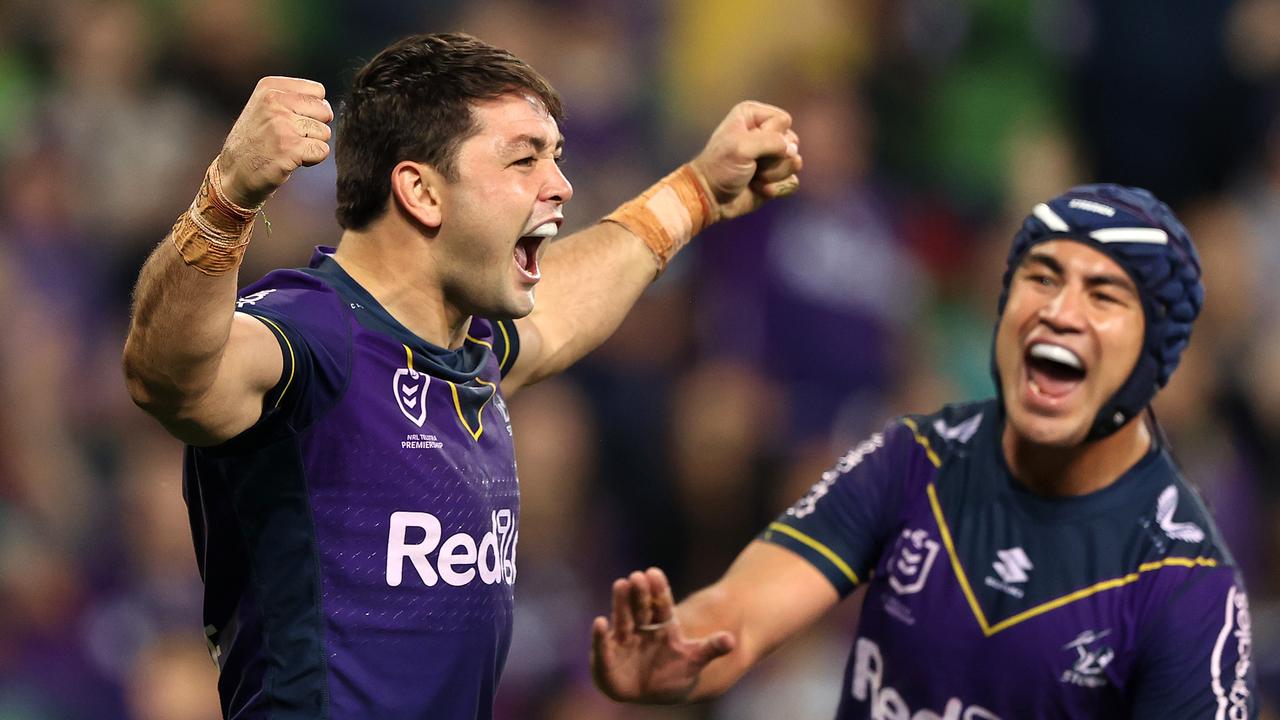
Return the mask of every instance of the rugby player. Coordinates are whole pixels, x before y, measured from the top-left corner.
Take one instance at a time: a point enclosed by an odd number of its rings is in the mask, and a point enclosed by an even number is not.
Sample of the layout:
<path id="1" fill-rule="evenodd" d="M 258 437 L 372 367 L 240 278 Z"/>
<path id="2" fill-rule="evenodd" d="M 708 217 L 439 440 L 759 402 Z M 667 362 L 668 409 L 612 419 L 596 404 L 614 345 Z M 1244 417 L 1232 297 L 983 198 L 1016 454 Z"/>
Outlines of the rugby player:
<path id="1" fill-rule="evenodd" d="M 1003 280 L 992 359 L 997 398 L 899 418 L 850 451 L 738 557 L 721 580 L 675 606 L 667 579 L 656 567 L 614 582 L 611 619 L 595 619 L 591 667 L 598 686 L 613 699 L 657 703 L 695 701 L 720 694 L 780 643 L 814 621 L 863 582 L 869 584 L 840 691 L 838 718 L 983 720 L 1029 718 L 1256 718 L 1248 603 L 1236 569 L 1198 495 L 1181 476 L 1147 405 L 1177 366 L 1203 298 L 1198 257 L 1188 234 L 1167 206 L 1142 189 L 1088 184 L 1037 206 L 1014 238 Z"/>
<path id="2" fill-rule="evenodd" d="M 186 443 L 184 487 L 205 595 L 204 629 L 218 667 L 222 712 L 229 718 L 475 719 L 492 717 L 493 696 L 510 645 L 519 515 L 517 474 L 504 395 L 568 366 L 605 339 L 675 252 L 702 228 L 795 189 L 802 159 L 786 112 L 749 101 L 732 109 L 698 156 L 599 223 L 552 245 L 573 189 L 559 169 L 561 100 L 547 82 L 520 59 L 463 34 L 411 36 L 385 49 L 357 73 L 336 136 L 339 247 L 318 249 L 308 268 L 276 270 L 237 294 L 237 274 L 257 210 L 293 171 L 326 158 L 333 114 L 320 84 L 301 79 L 267 77 L 253 92 L 189 208 L 141 269 L 123 365 L 134 400 Z"/>

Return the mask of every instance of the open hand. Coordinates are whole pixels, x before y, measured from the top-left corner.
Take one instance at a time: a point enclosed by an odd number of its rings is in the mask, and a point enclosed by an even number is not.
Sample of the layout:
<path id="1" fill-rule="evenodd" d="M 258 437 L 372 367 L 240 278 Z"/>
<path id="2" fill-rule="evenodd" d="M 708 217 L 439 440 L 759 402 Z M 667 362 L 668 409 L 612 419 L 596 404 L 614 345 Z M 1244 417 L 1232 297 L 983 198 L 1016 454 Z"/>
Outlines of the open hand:
<path id="1" fill-rule="evenodd" d="M 300 167 L 318 164 L 329 155 L 330 123 L 335 115 L 325 97 L 324 85 L 310 80 L 272 76 L 260 80 L 226 139 L 217 161 L 221 177 L 221 191 L 232 203 L 251 209 L 258 207 Z"/>
<path id="2" fill-rule="evenodd" d="M 656 567 L 643 572 L 635 571 L 626 578 L 615 580 L 612 590 L 612 623 L 603 616 L 595 618 L 592 628 L 591 668 L 595 682 L 602 692 L 614 700 L 659 703 L 676 703 L 685 700 L 693 689 L 703 668 L 713 660 L 732 651 L 737 643 L 729 632 L 718 632 L 704 638 L 687 638 L 675 613 L 673 596 L 665 574 Z"/>
<path id="3" fill-rule="evenodd" d="M 797 174 L 804 164 L 799 152 L 799 137 L 791 128 L 791 116 L 781 108 L 753 101 L 746 101 L 735 105 L 713 133 L 704 149 L 691 163 L 718 206 L 717 219 L 730 219 L 750 212 L 768 200 L 795 192 L 799 182 Z"/>

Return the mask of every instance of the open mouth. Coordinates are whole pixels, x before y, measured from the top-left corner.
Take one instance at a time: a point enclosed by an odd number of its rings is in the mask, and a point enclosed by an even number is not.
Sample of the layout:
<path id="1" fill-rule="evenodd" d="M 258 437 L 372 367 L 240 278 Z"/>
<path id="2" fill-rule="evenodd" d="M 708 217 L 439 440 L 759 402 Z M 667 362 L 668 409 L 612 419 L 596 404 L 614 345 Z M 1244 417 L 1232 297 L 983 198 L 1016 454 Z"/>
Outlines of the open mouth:
<path id="1" fill-rule="evenodd" d="M 1048 343 L 1038 342 L 1032 344 L 1027 351 L 1025 360 L 1028 374 L 1028 381 L 1034 394 L 1046 400 L 1059 400 L 1065 398 L 1082 383 L 1087 373 L 1084 363 L 1076 353 L 1064 347 Z"/>
<path id="2" fill-rule="evenodd" d="M 555 236 L 558 231 L 558 224 L 552 220 L 537 226 L 531 231 L 517 240 L 513 252 L 513 260 L 518 269 L 527 281 L 535 282 L 540 279 L 539 256 L 539 250 L 543 242 Z"/>

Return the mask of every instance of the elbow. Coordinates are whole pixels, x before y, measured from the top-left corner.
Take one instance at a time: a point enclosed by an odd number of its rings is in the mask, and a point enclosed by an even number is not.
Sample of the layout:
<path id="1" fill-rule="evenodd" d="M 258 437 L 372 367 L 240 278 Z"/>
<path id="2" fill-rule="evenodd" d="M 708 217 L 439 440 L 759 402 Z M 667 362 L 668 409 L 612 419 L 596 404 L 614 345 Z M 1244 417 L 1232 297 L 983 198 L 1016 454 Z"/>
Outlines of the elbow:
<path id="1" fill-rule="evenodd" d="M 125 386 L 130 398 L 137 406 L 150 414 L 154 415 L 159 406 L 157 389 L 144 359 L 136 349 L 136 345 L 130 341 L 126 345 L 122 360 L 122 364 Z"/>
<path id="2" fill-rule="evenodd" d="M 184 399 L 190 396 L 173 377 L 166 373 L 139 346 L 132 337 L 126 343 L 122 359 L 122 367 L 126 389 L 133 403 L 149 414 L 161 420 L 175 416 L 184 403 Z"/>

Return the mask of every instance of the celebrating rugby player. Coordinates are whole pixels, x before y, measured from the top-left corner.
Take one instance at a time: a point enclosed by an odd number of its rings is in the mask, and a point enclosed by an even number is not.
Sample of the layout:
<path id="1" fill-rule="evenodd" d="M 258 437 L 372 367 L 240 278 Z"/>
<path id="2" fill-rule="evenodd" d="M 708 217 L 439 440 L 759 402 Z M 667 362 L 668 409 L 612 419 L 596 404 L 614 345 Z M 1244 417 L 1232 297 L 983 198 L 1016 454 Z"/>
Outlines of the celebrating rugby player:
<path id="1" fill-rule="evenodd" d="M 1036 206 L 1014 238 L 1003 279 L 992 359 L 997 398 L 946 407 L 933 415 L 905 415 L 851 450 L 741 553 L 720 581 L 675 605 L 665 574 L 654 568 L 617 580 L 612 587 L 612 617 L 595 619 L 591 665 L 598 686 L 614 699 L 658 703 L 695 701 L 720 694 L 780 643 L 812 623 L 860 584 L 869 584 L 841 686 L 838 718 L 983 720 L 1035 718 L 1256 718 L 1249 607 L 1238 573 L 1199 497 L 1181 474 L 1147 404 L 1175 370 L 1203 300 L 1199 260 L 1188 233 L 1167 206 L 1142 189 L 1087 184 Z"/>
<path id="2" fill-rule="evenodd" d="M 519 512 L 515 462 L 504 396 L 568 366 L 603 341 L 674 254 L 700 230 L 795 189 L 801 160 L 789 115 L 777 108 L 749 101 L 732 108 L 698 156 L 596 225 L 554 243 L 573 189 L 561 171 L 560 98 L 545 80 L 520 59 L 464 34 L 411 36 L 386 48 L 357 73 L 334 139 L 341 238 L 336 248 L 319 247 L 307 268 L 274 271 L 237 294 L 238 270 L 260 208 L 294 171 L 327 158 L 333 114 L 321 84 L 274 76 L 258 83 L 193 201 L 140 271 L 123 363 L 134 400 L 186 444 L 184 487 L 205 592 L 204 629 L 219 668 L 222 711 L 228 718 L 488 719 L 511 639 Z"/>

